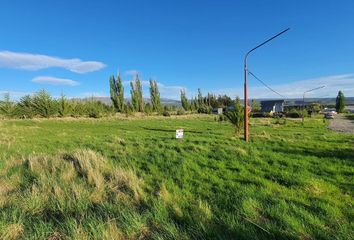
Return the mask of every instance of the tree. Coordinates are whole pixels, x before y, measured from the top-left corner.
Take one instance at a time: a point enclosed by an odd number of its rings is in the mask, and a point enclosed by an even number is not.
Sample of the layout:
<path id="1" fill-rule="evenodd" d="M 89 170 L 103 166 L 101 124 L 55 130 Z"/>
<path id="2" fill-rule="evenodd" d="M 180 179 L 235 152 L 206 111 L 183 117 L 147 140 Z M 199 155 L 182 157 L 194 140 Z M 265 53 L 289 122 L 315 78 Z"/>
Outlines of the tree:
<path id="1" fill-rule="evenodd" d="M 131 105 L 132 105 L 131 107 L 133 111 L 138 111 L 139 107 L 138 102 L 138 97 L 135 89 L 135 85 L 134 82 L 130 82 L 131 90 L 130 89 L 131 97 Z"/>
<path id="2" fill-rule="evenodd" d="M 345 107 L 345 97 L 342 91 L 339 91 L 336 99 L 336 110 L 338 113 L 342 113 L 344 111 Z"/>
<path id="3" fill-rule="evenodd" d="M 65 117 L 69 115 L 71 111 L 71 106 L 69 102 L 65 96 L 66 95 L 62 94 L 61 95 L 60 99 L 58 99 L 58 112 L 60 117 Z"/>
<path id="4" fill-rule="evenodd" d="M 238 136 L 243 126 L 244 116 L 243 106 L 241 105 L 241 101 L 239 97 L 237 97 L 235 102 L 234 109 L 225 113 L 225 116 L 230 123 L 235 126 L 235 134 Z"/>
<path id="5" fill-rule="evenodd" d="M 4 96 L 4 100 L 2 101 L 0 101 L 0 114 L 2 114 L 9 117 L 10 116 L 14 113 L 15 108 L 15 104 L 11 101 L 9 93 L 5 93 Z"/>
<path id="6" fill-rule="evenodd" d="M 321 108 L 321 107 L 320 103 L 311 103 L 310 108 L 311 113 L 314 113 L 315 114 L 320 112 Z"/>
<path id="7" fill-rule="evenodd" d="M 132 106 L 134 110 L 134 111 L 143 112 L 144 112 L 144 104 L 142 88 L 141 82 L 138 76 L 139 75 L 137 75 L 135 80 L 130 83 L 131 87 L 131 92 Z"/>
<path id="8" fill-rule="evenodd" d="M 257 112 L 261 110 L 261 106 L 259 102 L 257 100 L 253 99 L 251 101 L 251 106 L 252 112 Z"/>
<path id="9" fill-rule="evenodd" d="M 181 89 L 180 94 L 181 92 L 181 103 L 184 110 L 187 111 L 191 109 L 191 107 L 186 96 L 186 94 L 185 89 Z"/>
<path id="10" fill-rule="evenodd" d="M 16 107 L 16 116 L 18 116 L 22 118 L 32 118 L 35 114 L 33 108 L 32 102 L 32 98 L 30 95 L 26 95 L 21 98 Z"/>
<path id="11" fill-rule="evenodd" d="M 150 97 L 152 105 L 152 111 L 159 112 L 161 108 L 160 92 L 159 91 L 157 83 L 155 80 L 150 79 Z"/>
<path id="12" fill-rule="evenodd" d="M 205 106 L 204 105 L 204 101 L 202 93 L 200 88 L 198 88 L 198 103 L 199 107 Z"/>
<path id="13" fill-rule="evenodd" d="M 233 102 L 233 101 L 229 96 L 225 95 L 221 96 L 220 94 L 217 99 L 218 102 L 220 107 L 226 107 L 230 106 Z"/>
<path id="14" fill-rule="evenodd" d="M 120 73 L 118 73 L 117 77 L 117 81 L 112 74 L 112 76 L 110 78 L 110 95 L 113 105 L 117 112 L 124 112 L 124 105 L 125 107 L 124 100 L 124 89 L 120 75 Z"/>
<path id="15" fill-rule="evenodd" d="M 42 117 L 48 118 L 52 116 L 57 113 L 57 107 L 56 103 L 52 98 L 45 90 L 42 90 L 40 91 L 32 97 L 32 101 L 31 103 L 34 113 Z"/>

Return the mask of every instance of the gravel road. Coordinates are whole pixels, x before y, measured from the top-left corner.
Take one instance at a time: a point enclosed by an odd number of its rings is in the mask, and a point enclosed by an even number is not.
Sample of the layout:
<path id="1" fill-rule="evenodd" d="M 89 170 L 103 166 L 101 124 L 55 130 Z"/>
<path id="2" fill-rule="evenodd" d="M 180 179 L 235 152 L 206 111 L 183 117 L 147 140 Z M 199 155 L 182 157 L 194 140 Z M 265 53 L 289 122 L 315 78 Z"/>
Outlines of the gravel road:
<path id="1" fill-rule="evenodd" d="M 341 114 L 337 114 L 339 115 L 335 115 L 335 119 L 329 120 L 330 122 L 328 128 L 339 132 L 354 134 L 354 120 L 351 120 L 347 118 L 343 115 Z"/>

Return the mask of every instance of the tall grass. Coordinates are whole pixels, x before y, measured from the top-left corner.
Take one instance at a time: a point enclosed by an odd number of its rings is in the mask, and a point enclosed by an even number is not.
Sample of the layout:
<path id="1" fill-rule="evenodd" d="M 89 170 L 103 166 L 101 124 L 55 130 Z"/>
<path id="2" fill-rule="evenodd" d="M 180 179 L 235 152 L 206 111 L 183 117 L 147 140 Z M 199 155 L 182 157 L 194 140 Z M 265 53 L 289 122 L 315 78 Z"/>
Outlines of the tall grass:
<path id="1" fill-rule="evenodd" d="M 214 121 L 211 116 L 191 118 L 169 118 L 157 117 L 129 120 L 104 119 L 100 120 L 8 120 L 0 122 L 0 239 L 11 236 L 28 239 L 100 239 L 104 238 L 129 239 L 351 239 L 353 235 L 353 181 L 354 169 L 352 160 L 354 139 L 352 135 L 338 133 L 328 130 L 321 119 L 308 119 L 303 126 L 299 121 L 288 120 L 286 124 L 275 124 L 269 119 L 252 119 L 250 144 L 246 144 L 235 135 L 231 125 Z M 177 128 L 185 129 L 185 139 L 175 140 L 174 135 Z M 11 138 L 11 145 L 6 143 Z"/>

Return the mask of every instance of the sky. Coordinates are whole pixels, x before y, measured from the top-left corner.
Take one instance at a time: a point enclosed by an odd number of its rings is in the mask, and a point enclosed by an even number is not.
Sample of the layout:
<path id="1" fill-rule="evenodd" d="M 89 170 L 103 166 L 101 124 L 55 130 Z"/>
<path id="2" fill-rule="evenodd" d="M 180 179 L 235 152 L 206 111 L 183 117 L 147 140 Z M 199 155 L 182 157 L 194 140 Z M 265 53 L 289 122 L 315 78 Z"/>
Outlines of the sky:
<path id="1" fill-rule="evenodd" d="M 227 94 L 233 97 L 239 96 L 243 99 L 243 59 L 246 52 L 271 36 L 289 27 L 289 31 L 253 52 L 248 61 L 249 70 L 273 89 L 287 98 L 301 98 L 304 91 L 321 86 L 326 87 L 307 93 L 308 97 L 335 97 L 340 89 L 347 96 L 354 96 L 354 1 L 350 0 L 299 0 L 295 1 L 285 0 L 262 1 L 214 0 L 148 0 L 112 1 L 106 0 L 94 1 L 64 0 L 58 1 L 36 0 L 29 1 L 9 0 L 2 0 L 0 10 L 0 93 L 9 92 L 14 99 L 45 89 L 54 96 L 58 96 L 62 93 L 69 97 L 109 96 L 109 77 L 119 71 L 124 81 L 126 96 L 129 97 L 129 83 L 138 72 L 144 86 L 144 95 L 148 96 L 148 80 L 152 78 L 158 82 L 162 98 L 179 99 L 180 89 L 186 89 L 188 97 L 194 97 L 200 87 L 203 93 Z M 249 75 L 249 98 L 280 98 L 253 77 Z"/>

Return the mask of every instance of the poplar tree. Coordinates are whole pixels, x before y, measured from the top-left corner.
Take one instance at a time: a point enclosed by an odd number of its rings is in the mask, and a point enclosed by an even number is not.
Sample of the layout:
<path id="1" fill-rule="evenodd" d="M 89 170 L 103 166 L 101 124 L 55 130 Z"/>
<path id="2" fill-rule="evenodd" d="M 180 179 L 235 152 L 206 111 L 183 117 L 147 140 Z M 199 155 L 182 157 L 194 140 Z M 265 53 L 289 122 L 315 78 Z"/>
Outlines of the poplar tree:
<path id="1" fill-rule="evenodd" d="M 143 96 L 142 85 L 138 75 L 137 75 L 135 80 L 130 83 L 131 87 L 131 94 L 132 104 L 134 111 L 143 112 L 144 110 L 144 101 Z"/>
<path id="2" fill-rule="evenodd" d="M 138 102 L 138 98 L 137 93 L 135 89 L 135 84 L 132 80 L 132 82 L 130 82 L 131 90 L 130 89 L 131 96 L 131 100 L 132 110 L 134 111 L 138 111 L 139 107 Z"/>
<path id="3" fill-rule="evenodd" d="M 124 89 L 120 75 L 120 73 L 118 73 L 117 80 L 115 79 L 113 75 L 110 78 L 110 94 L 113 105 L 117 112 L 124 112 Z"/>
<path id="4" fill-rule="evenodd" d="M 204 101 L 202 93 L 200 88 L 198 88 L 198 104 L 199 106 L 197 107 L 201 107 L 204 106 Z"/>
<path id="5" fill-rule="evenodd" d="M 154 80 L 150 79 L 150 97 L 152 105 L 152 110 L 156 112 L 160 111 L 161 107 L 160 93 L 158 87 L 157 82 Z"/>
<path id="6" fill-rule="evenodd" d="M 125 103 L 124 100 L 124 89 L 122 81 L 120 74 L 121 73 L 118 73 L 116 85 L 117 86 L 118 100 L 118 107 L 119 107 L 118 111 L 123 112 L 124 112 Z"/>
<path id="7" fill-rule="evenodd" d="M 190 110 L 191 107 L 186 96 L 186 94 L 185 89 L 181 89 L 181 102 L 182 106 L 186 112 L 187 111 Z"/>

